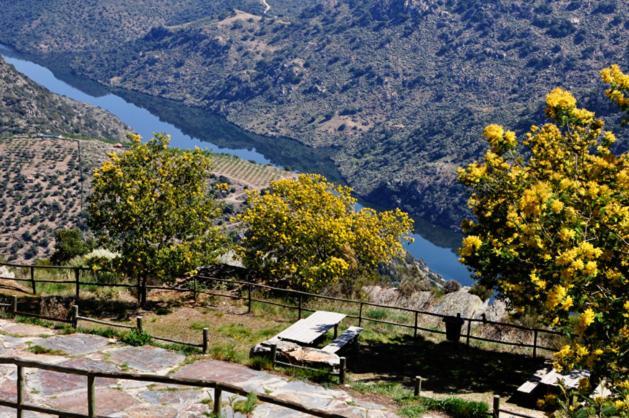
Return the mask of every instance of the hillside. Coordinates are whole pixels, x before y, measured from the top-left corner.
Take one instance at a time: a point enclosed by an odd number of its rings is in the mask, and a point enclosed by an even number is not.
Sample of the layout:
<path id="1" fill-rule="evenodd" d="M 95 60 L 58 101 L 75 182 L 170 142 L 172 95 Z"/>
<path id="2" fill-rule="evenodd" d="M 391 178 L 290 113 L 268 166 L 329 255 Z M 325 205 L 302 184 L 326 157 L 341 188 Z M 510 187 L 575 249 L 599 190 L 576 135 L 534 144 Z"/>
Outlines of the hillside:
<path id="1" fill-rule="evenodd" d="M 115 117 L 106 111 L 52 93 L 33 82 L 18 72 L 10 65 L 0 58 L 0 136 L 5 136 L 17 134 L 44 134 L 56 136 L 60 135 L 72 137 L 95 137 L 119 141 L 124 141 L 129 129 Z"/>
<path id="2" fill-rule="evenodd" d="M 520 133 L 533 114 L 541 121 L 543 94 L 558 84 L 569 88 L 589 106 L 614 120 L 611 108 L 603 98 L 596 72 L 613 61 L 628 67 L 629 3 L 619 0 L 588 2 L 575 1 L 473 0 L 318 0 L 307 3 L 295 0 L 267 0 L 270 8 L 265 15 L 264 1 L 220 1 L 216 2 L 153 0 L 134 2 L 54 0 L 42 6 L 41 2 L 0 0 L 0 41 L 53 63 L 67 62 L 73 71 L 111 86 L 176 100 L 218 112 L 242 127 L 262 134 L 291 137 L 313 147 L 333 147 L 338 152 L 332 157 L 340 173 L 360 195 L 383 206 L 398 205 L 414 214 L 445 226 L 455 226 L 463 213 L 464 195 L 455 184 L 454 168 L 482 153 L 481 127 L 492 120 L 516 127 Z M 620 138 L 619 149 L 627 149 L 627 137 Z"/>
<path id="3" fill-rule="evenodd" d="M 90 190 L 91 172 L 106 159 L 108 153 L 120 150 L 113 145 L 99 140 L 68 140 L 24 135 L 0 139 L 0 211 L 0 257 L 13 261 L 30 261 L 34 259 L 51 257 L 54 246 L 54 230 L 84 225 L 83 204 Z M 226 182 L 230 184 L 229 190 L 221 195 L 228 207 L 226 217 L 241 204 L 245 197 L 245 189 L 264 188 L 273 180 L 293 175 L 288 172 L 272 167 L 254 164 L 229 156 L 218 155 L 214 157 L 213 177 L 210 182 Z"/>

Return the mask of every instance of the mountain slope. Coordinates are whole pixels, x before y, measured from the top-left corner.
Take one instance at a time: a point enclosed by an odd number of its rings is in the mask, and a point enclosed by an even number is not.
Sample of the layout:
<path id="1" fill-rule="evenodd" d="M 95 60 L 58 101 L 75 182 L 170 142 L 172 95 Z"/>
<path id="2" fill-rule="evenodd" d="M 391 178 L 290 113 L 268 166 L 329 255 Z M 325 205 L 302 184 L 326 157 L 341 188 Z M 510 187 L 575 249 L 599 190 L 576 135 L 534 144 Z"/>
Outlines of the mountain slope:
<path id="1" fill-rule="evenodd" d="M 116 5 L 113 0 L 77 8 L 78 0 L 55 0 L 43 10 L 35 1 L 12 2 L 0 0 L 5 16 L 0 18 L 0 40 L 48 60 L 67 60 L 74 71 L 113 86 L 173 99 L 219 112 L 233 122 L 258 133 L 292 137 L 312 146 L 334 146 L 339 150 L 333 158 L 341 174 L 362 197 L 385 206 L 394 204 L 441 225 L 456 225 L 464 210 L 464 195 L 455 182 L 455 168 L 482 153 L 481 126 L 491 121 L 511 125 L 521 132 L 533 114 L 536 122 L 543 120 L 543 94 L 558 84 L 569 88 L 590 107 L 614 119 L 613 111 L 603 98 L 596 72 L 613 61 L 628 67 L 629 4 L 620 0 L 597 1 L 451 0 L 432 1 L 422 0 L 268 0 L 271 9 L 265 16 L 263 1 L 217 1 L 211 9 L 193 0 L 147 0 L 131 5 Z M 122 21 L 100 18 L 105 10 L 115 10 Z M 131 17 L 143 10 L 146 16 L 133 26 Z M 90 25 L 72 27 L 67 21 L 79 20 Z M 627 148 L 627 138 L 620 138 L 619 149 Z M 60 11 L 72 9 L 72 20 Z"/>
<path id="2" fill-rule="evenodd" d="M 4 136 L 16 134 L 38 134 L 60 135 L 78 137 L 95 137 L 114 140 L 124 140 L 128 128 L 115 117 L 104 110 L 80 103 L 62 96 L 56 95 L 39 86 L 18 72 L 10 65 L 0 58 L 0 136 Z"/>

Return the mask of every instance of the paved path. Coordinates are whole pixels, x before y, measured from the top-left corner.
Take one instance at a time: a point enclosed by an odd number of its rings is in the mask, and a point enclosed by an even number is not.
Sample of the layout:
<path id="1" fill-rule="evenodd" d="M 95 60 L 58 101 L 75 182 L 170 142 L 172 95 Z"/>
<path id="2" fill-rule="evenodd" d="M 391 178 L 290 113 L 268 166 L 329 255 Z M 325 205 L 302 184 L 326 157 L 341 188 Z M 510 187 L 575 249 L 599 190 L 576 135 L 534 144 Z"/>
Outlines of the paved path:
<path id="1" fill-rule="evenodd" d="M 58 335 L 50 329 L 0 319 L 0 356 L 14 356 L 73 367 L 106 371 L 131 371 L 191 378 L 211 378 L 241 386 L 247 390 L 271 394 L 280 398 L 294 400 L 307 406 L 321 408 L 349 417 L 396 417 L 383 406 L 356 399 L 343 390 L 331 389 L 297 380 L 291 380 L 267 372 L 253 370 L 241 365 L 208 359 L 203 359 L 188 364 L 184 356 L 175 352 L 150 346 L 140 347 L 127 346 L 103 337 L 85 334 Z M 96 396 L 97 414 L 115 417 L 133 417 L 152 418 L 183 417 L 187 418 L 207 416 L 210 407 L 205 403 L 211 396 L 207 390 L 189 389 L 181 387 L 106 379 L 96 379 Z M 86 414 L 86 383 L 84 377 L 26 368 L 25 402 Z M 15 400 L 16 368 L 11 365 L 0 365 L 0 399 Z M 261 402 L 255 409 L 252 416 L 275 418 L 308 416 L 303 414 Z M 241 398 L 230 394 L 223 394 L 224 417 L 242 417 L 237 413 L 233 413 L 229 405 Z M 15 411 L 9 408 L 0 407 L 0 417 L 15 417 Z M 49 354 L 35 354 L 28 349 L 36 346 L 46 348 Z M 46 415 L 25 412 L 25 417 L 42 417 Z"/>

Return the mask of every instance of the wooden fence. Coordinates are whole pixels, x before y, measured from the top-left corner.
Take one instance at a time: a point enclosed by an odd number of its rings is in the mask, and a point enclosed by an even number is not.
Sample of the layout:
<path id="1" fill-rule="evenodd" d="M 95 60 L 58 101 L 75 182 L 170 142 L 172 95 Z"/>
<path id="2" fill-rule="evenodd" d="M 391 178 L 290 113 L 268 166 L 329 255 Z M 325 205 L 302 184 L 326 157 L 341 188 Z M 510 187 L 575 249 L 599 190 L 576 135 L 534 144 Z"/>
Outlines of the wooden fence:
<path id="1" fill-rule="evenodd" d="M 195 301 L 200 294 L 245 301 L 250 314 L 253 302 L 277 306 L 298 311 L 298 318 L 301 319 L 304 312 L 314 312 L 315 310 L 304 306 L 305 301 L 323 300 L 343 303 L 357 306 L 358 314 L 348 314 L 347 318 L 358 319 L 358 326 L 364 326 L 364 322 L 379 323 L 412 330 L 413 336 L 417 338 L 419 331 L 437 334 L 446 334 L 445 330 L 422 327 L 419 322 L 420 317 L 432 317 L 447 321 L 460 321 L 465 327 L 465 332 L 461 335 L 468 346 L 472 340 L 530 349 L 533 357 L 537 357 L 539 350 L 555 352 L 557 348 L 541 345 L 539 340 L 541 335 L 562 336 L 559 332 L 547 329 L 489 320 L 483 315 L 479 318 L 462 317 L 459 313 L 455 316 L 397 306 L 380 304 L 359 300 L 335 297 L 276 287 L 253 282 L 212 277 L 200 275 L 192 277 L 186 287 L 147 285 L 140 282 L 136 284 L 87 282 L 80 279 L 84 272 L 92 272 L 89 268 L 81 267 L 25 265 L 9 263 L 0 263 L 8 267 L 28 269 L 30 275 L 29 279 L 9 279 L 30 283 L 35 295 L 38 283 L 50 283 L 74 285 L 76 302 L 80 301 L 81 286 L 116 287 L 136 289 L 139 303 L 150 290 L 159 290 L 191 293 Z M 529 333 L 533 340 L 532 344 L 516 341 L 508 341 L 480 336 L 473 334 L 473 324 L 507 328 Z M 410 314 L 414 319 L 413 323 L 403 323 L 370 317 L 365 314 L 365 308 L 376 308 L 396 312 L 404 312 Z M 36 269 L 67 271 L 73 272 L 74 280 L 42 280 L 36 278 Z M 256 290 L 263 294 L 279 295 L 293 302 L 293 304 L 281 303 L 274 300 L 259 298 L 254 294 Z M 238 291 L 228 294 L 214 291 L 206 285 L 213 283 L 229 287 Z M 189 343 L 155 337 L 164 341 L 192 345 Z M 91 318 L 82 317 L 78 319 L 94 322 L 99 321 Z M 108 323 L 115 327 L 121 324 Z"/>
<path id="2" fill-rule="evenodd" d="M 246 300 L 249 314 L 251 311 L 253 302 L 272 305 L 298 311 L 298 318 L 301 319 L 304 312 L 312 312 L 316 310 L 304 307 L 304 302 L 317 299 L 356 305 L 358 309 L 358 315 L 348 314 L 348 318 L 357 319 L 359 326 L 363 326 L 363 322 L 379 323 L 413 330 L 413 336 L 417 337 L 419 331 L 446 335 L 446 331 L 419 326 L 419 317 L 424 316 L 435 317 L 445 321 L 455 319 L 463 321 L 466 326 L 466 332 L 463 336 L 467 345 L 473 340 L 527 348 L 531 348 L 533 357 L 537 356 L 538 350 L 556 351 L 556 348 L 543 346 L 539 344 L 539 336 L 543 334 L 561 336 L 562 334 L 556 331 L 540 328 L 532 328 L 517 324 L 487 320 L 484 314 L 479 318 L 472 318 L 462 317 L 459 313 L 455 316 L 396 306 L 380 304 L 359 300 L 335 297 L 275 287 L 257 283 L 203 276 L 195 276 L 194 281 L 202 280 L 208 282 L 222 283 L 241 288 L 240 296 L 229 295 L 208 291 L 201 292 L 215 296 Z M 533 344 L 511 341 L 507 341 L 481 337 L 472 334 L 472 323 L 499 327 L 503 327 L 531 333 Z M 366 307 L 373 307 L 387 310 L 410 313 L 414 319 L 414 324 L 408 324 L 375 318 L 371 318 L 364 314 Z M 297 302 L 294 304 L 280 303 L 266 299 L 261 299 L 254 297 L 254 289 L 257 289 L 281 295 Z M 198 287 L 198 282 L 193 286 Z M 242 296 L 243 290 L 246 295 Z"/>
<path id="3" fill-rule="evenodd" d="M 95 379 L 99 378 L 125 380 L 191 387 L 214 389 L 212 410 L 215 416 L 221 416 L 222 393 L 226 392 L 244 396 L 248 396 L 250 392 L 231 384 L 209 379 L 198 379 L 176 378 L 161 375 L 120 372 L 109 372 L 86 370 L 11 357 L 0 357 L 0 364 L 11 364 L 17 366 L 16 393 L 16 401 L 0 400 L 0 405 L 16 409 L 18 418 L 23 417 L 23 410 L 72 418 L 90 418 L 97 417 L 96 413 L 97 405 L 95 385 Z M 82 376 L 86 376 L 87 390 L 87 414 L 75 413 L 24 403 L 24 372 L 25 368 L 32 368 L 66 374 Z M 343 417 L 341 415 L 314 408 L 307 407 L 299 403 L 282 399 L 263 393 L 255 393 L 259 401 L 271 404 L 319 417 L 331 418 Z"/>

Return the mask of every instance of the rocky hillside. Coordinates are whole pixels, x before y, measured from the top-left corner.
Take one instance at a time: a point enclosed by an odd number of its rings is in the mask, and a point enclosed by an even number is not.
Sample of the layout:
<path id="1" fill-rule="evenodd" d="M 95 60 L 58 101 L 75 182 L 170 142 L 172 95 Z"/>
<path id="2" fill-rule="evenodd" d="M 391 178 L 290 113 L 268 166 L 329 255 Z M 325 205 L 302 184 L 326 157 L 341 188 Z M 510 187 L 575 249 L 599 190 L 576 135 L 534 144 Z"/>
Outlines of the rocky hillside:
<path id="1" fill-rule="evenodd" d="M 5 138 L 0 137 L 0 258 L 12 261 L 32 261 L 36 259 L 50 257 L 54 248 L 54 233 L 57 229 L 78 226 L 86 229 L 83 205 L 91 189 L 91 173 L 107 159 L 107 154 L 121 150 L 111 143 L 95 140 L 72 140 L 24 135 Z M 228 190 L 215 191 L 217 197 L 223 200 L 225 207 L 224 222 L 242 205 L 247 190 L 268 187 L 269 181 L 290 176 L 294 174 L 272 167 L 255 164 L 229 156 L 215 155 L 211 183 L 229 183 Z"/>
<path id="2" fill-rule="evenodd" d="M 119 141 L 125 140 L 128 128 L 114 116 L 104 110 L 77 102 L 73 100 L 52 93 L 33 82 L 18 72 L 10 65 L 0 58 L 0 136 L 4 136 L 16 134 L 35 134 L 60 135 L 72 137 L 95 137 Z"/>
<path id="3" fill-rule="evenodd" d="M 0 41 L 54 63 L 66 62 L 73 71 L 109 85 L 173 99 L 219 112 L 232 121 L 258 133 L 292 137 L 314 147 L 333 147 L 336 152 L 333 158 L 342 176 L 367 200 L 384 206 L 398 205 L 414 214 L 444 225 L 455 226 L 463 213 L 464 195 L 455 183 L 454 168 L 480 155 L 483 149 L 482 126 L 491 121 L 507 124 L 521 132 L 531 118 L 541 120 L 544 93 L 558 84 L 569 88 L 589 106 L 614 120 L 613 110 L 603 98 L 596 72 L 613 61 L 629 67 L 627 41 L 629 33 L 629 3 L 621 0 L 582 1 L 510 0 L 319 0 L 309 1 L 281 0 L 256 1 L 144 0 L 136 2 L 57 0 L 48 2 L 0 0 Z M 627 137 L 620 139 L 619 149 L 627 149 Z"/>

